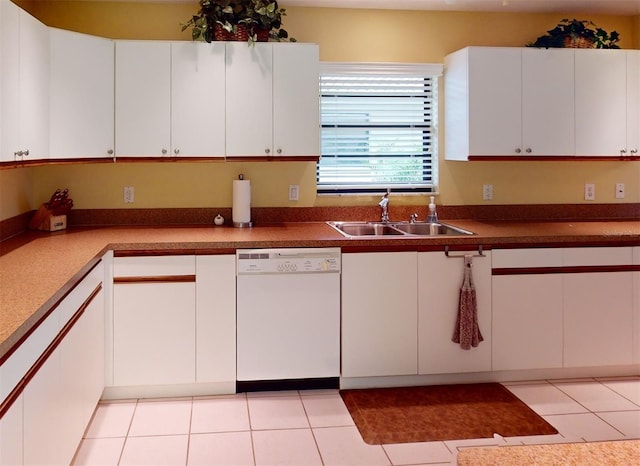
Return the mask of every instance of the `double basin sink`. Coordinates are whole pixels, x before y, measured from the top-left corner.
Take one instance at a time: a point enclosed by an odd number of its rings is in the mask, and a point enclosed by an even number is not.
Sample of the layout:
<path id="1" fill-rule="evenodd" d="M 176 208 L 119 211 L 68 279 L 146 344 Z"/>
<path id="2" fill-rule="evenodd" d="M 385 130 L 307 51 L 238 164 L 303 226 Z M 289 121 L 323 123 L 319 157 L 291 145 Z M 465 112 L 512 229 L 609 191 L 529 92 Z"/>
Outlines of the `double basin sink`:
<path id="1" fill-rule="evenodd" d="M 369 238 L 392 237 L 423 237 L 472 235 L 475 233 L 456 227 L 441 223 L 413 222 L 345 222 L 331 221 L 326 223 L 334 228 L 344 236 L 350 238 Z"/>

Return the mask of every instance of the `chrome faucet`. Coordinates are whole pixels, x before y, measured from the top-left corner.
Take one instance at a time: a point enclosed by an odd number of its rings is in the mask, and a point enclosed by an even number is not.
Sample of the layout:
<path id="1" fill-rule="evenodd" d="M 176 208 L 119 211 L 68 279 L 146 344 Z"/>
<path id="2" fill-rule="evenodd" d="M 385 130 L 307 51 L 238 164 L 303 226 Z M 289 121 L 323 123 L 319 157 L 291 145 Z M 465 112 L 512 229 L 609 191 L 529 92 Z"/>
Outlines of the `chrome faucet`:
<path id="1" fill-rule="evenodd" d="M 389 220 L 388 210 L 389 198 L 390 191 L 388 189 L 387 192 L 382 198 L 378 205 L 380 206 L 382 210 L 381 215 L 381 221 L 386 224 Z"/>
<path id="2" fill-rule="evenodd" d="M 410 215 L 410 218 L 409 223 L 414 223 L 416 222 L 418 218 L 418 214 L 416 213 L 414 213 Z"/>

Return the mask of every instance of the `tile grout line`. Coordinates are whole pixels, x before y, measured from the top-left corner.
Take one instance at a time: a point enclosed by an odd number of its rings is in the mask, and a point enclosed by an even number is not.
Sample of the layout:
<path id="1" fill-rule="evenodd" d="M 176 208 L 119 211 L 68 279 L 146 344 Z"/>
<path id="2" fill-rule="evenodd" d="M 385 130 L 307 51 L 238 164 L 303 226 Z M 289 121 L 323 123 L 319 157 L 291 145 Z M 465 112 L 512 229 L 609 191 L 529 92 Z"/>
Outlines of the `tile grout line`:
<path id="1" fill-rule="evenodd" d="M 123 453 L 124 455 L 124 450 L 128 442 L 129 436 L 135 415 L 138 407 L 139 399 L 136 399 L 134 409 L 131 416 L 127 430 L 125 434 L 124 442 L 123 442 L 118 459 L 117 464 L 120 465 L 122 461 Z"/>
<path id="2" fill-rule="evenodd" d="M 309 426 L 310 431 L 319 457 L 322 465 L 324 466 L 325 462 L 316 437 L 313 426 L 312 427 L 308 412 L 303 400 L 303 396 L 298 389 L 298 395 Z"/>

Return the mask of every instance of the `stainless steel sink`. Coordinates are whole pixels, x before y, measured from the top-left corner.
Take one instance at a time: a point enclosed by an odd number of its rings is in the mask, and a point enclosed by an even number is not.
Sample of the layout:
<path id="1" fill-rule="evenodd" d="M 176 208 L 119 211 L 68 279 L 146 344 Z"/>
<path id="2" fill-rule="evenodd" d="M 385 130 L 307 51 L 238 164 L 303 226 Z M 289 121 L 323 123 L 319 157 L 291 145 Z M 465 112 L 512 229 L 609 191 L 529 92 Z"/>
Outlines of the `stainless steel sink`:
<path id="1" fill-rule="evenodd" d="M 388 223 L 376 222 L 341 222 L 331 221 L 326 223 L 346 237 L 351 238 L 376 238 L 393 236 L 394 237 L 412 237 L 416 238 L 433 237 L 447 235 L 473 235 L 474 233 L 466 230 L 442 223 L 432 224 L 424 222 L 408 223 L 410 222 L 392 222 Z"/>
<path id="2" fill-rule="evenodd" d="M 469 231 L 449 225 L 438 223 L 428 223 L 418 222 L 416 223 L 410 223 L 394 224 L 394 228 L 411 235 L 429 236 L 452 235 L 473 235 L 473 233 Z"/>
<path id="3" fill-rule="evenodd" d="M 328 222 L 328 224 L 339 231 L 339 232 L 348 237 L 368 237 L 375 236 L 404 235 L 404 233 L 391 226 L 390 224 L 357 222 Z"/>

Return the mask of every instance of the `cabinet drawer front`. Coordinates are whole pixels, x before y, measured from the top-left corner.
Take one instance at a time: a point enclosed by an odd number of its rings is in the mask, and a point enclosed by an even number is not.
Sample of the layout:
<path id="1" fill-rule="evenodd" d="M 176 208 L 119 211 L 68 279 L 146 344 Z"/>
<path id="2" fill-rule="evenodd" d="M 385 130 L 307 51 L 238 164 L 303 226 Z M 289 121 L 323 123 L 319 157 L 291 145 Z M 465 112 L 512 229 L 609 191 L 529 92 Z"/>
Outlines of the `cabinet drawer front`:
<path id="1" fill-rule="evenodd" d="M 114 277 L 143 277 L 158 276 L 181 275 L 191 275 L 195 274 L 195 256 L 190 255 L 186 256 L 154 256 L 132 257 L 118 257 L 114 258 Z"/>
<path id="2" fill-rule="evenodd" d="M 563 264 L 563 250 L 560 248 L 536 248 L 532 249 L 524 249 L 506 250 L 494 249 L 492 253 L 492 268 L 504 268 L 535 267 L 561 267 Z"/>
<path id="3" fill-rule="evenodd" d="M 563 251 L 563 266 L 588 266 L 611 265 L 630 265 L 632 262 L 632 247 L 599 247 L 597 248 L 565 248 Z"/>

